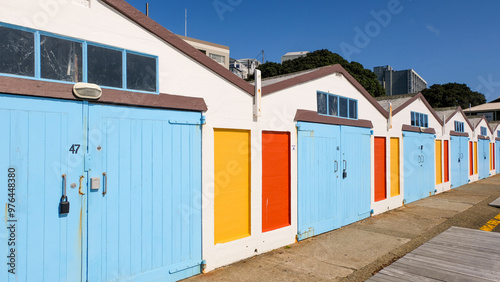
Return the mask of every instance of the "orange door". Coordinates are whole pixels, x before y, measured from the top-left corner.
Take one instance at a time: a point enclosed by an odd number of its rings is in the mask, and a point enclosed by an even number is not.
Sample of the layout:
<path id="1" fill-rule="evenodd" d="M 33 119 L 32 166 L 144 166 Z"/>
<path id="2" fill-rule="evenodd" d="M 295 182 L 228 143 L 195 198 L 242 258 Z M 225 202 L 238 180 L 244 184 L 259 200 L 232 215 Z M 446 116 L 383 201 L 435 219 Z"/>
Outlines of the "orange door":
<path id="1" fill-rule="evenodd" d="M 290 134 L 287 132 L 263 132 L 262 135 L 262 224 L 262 232 L 265 232 L 291 225 L 290 212 Z"/>
<path id="2" fill-rule="evenodd" d="M 445 183 L 449 181 L 449 142 L 450 141 L 446 140 L 444 142 L 444 152 L 443 150 L 444 158 L 444 181 Z"/>
<path id="3" fill-rule="evenodd" d="M 386 199 L 386 137 L 374 137 L 374 157 L 375 189 L 374 193 L 375 201 L 378 201 Z"/>

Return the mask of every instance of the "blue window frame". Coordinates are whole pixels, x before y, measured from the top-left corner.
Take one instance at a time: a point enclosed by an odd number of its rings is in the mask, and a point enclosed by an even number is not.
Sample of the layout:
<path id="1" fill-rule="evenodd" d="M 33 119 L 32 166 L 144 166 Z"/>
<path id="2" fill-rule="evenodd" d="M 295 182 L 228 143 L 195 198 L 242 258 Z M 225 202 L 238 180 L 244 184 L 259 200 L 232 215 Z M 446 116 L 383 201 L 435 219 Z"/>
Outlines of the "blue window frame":
<path id="1" fill-rule="evenodd" d="M 486 127 L 480 127 L 480 132 L 482 136 L 486 136 L 487 135 L 487 131 Z"/>
<path id="2" fill-rule="evenodd" d="M 0 75 L 21 77 L 42 80 L 57 81 L 65 83 L 85 82 L 94 83 L 106 88 L 122 89 L 141 92 L 158 93 L 159 86 L 158 73 L 158 57 L 77 39 L 57 35 L 37 30 L 7 24 L 0 22 Z"/>
<path id="3" fill-rule="evenodd" d="M 428 115 L 426 114 L 421 113 L 412 111 L 410 114 L 411 114 L 411 126 L 422 127 L 427 128 L 428 126 Z"/>
<path id="4" fill-rule="evenodd" d="M 320 91 L 317 91 L 317 112 L 320 114 L 351 119 L 358 119 L 358 113 L 357 100 L 324 92 Z"/>
<path id="5" fill-rule="evenodd" d="M 458 132 L 464 132 L 464 122 L 456 121 L 454 123 L 455 127 L 455 131 Z"/>

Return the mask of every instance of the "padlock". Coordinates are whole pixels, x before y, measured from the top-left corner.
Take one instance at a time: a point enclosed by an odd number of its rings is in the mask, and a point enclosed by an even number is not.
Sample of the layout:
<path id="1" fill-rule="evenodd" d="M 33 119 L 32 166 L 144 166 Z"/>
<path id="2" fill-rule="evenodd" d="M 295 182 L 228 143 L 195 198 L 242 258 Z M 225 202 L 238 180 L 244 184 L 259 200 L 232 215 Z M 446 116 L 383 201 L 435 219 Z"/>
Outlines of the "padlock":
<path id="1" fill-rule="evenodd" d="M 347 178 L 347 173 L 344 169 L 343 174 L 343 179 Z"/>
<path id="2" fill-rule="evenodd" d="M 59 213 L 62 214 L 68 214 L 69 212 L 70 206 L 70 202 L 69 204 L 67 196 L 62 196 L 61 199 L 59 209 Z"/>

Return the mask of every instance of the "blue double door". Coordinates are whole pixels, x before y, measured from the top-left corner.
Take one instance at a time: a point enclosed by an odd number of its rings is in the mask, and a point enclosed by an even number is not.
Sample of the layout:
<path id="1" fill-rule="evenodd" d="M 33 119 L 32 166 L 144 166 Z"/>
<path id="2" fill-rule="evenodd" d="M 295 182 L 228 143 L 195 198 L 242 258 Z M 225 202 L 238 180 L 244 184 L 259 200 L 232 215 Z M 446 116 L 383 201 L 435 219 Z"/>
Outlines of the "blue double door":
<path id="1" fill-rule="evenodd" d="M 298 122 L 298 239 L 300 240 L 335 229 L 370 216 L 371 190 L 371 156 L 370 152 L 371 142 L 371 130 L 366 128 L 320 124 L 305 122 Z"/>
<path id="2" fill-rule="evenodd" d="M 450 136 L 450 157 L 451 181 L 451 188 L 455 188 L 464 185 L 468 183 L 469 154 L 468 149 L 468 142 L 469 138 L 462 136 Z"/>
<path id="3" fill-rule="evenodd" d="M 5 186 L 0 194 L 0 202 L 8 208 L 6 223 L 13 228 L 0 228 L 0 281 L 114 281 L 123 280 L 146 281 L 164 281 L 181 279 L 200 272 L 201 254 L 201 144 L 200 113 L 101 105 L 78 101 L 66 101 L 5 95 L 0 95 L 0 180 Z M 70 206 L 68 214 L 60 214 L 59 208 L 64 189 Z"/>
<path id="4" fill-rule="evenodd" d="M 489 149 L 490 144 L 489 140 L 485 139 L 478 139 L 478 173 L 479 179 L 483 179 L 489 177 L 489 153 L 490 147 Z"/>
<path id="5" fill-rule="evenodd" d="M 435 190 L 435 139 L 433 134 L 410 132 L 403 132 L 403 138 L 404 162 L 403 166 L 404 170 L 404 199 L 407 204 L 417 200 L 427 197 L 433 194 Z"/>

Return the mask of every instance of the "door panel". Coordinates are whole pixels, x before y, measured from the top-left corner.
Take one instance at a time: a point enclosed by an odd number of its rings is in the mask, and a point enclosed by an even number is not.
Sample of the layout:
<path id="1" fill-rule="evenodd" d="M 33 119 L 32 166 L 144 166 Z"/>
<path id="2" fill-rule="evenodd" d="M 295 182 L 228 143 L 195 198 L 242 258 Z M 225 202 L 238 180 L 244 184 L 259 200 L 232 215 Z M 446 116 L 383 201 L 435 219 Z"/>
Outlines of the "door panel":
<path id="1" fill-rule="evenodd" d="M 426 197 L 434 193 L 435 187 L 435 162 L 434 149 L 435 151 L 434 135 L 428 134 L 409 132 L 403 132 L 404 168 L 404 196 L 406 203 L 409 203 Z"/>
<path id="2" fill-rule="evenodd" d="M 102 281 L 128 279 L 132 278 L 136 281 L 159 281 L 180 279 L 200 273 L 201 253 L 201 132 L 199 122 L 202 115 L 195 113 L 89 104 L 89 151 L 90 157 L 89 178 L 100 179 L 99 189 L 88 189 L 89 200 L 88 213 L 89 217 L 88 228 L 89 281 Z"/>
<path id="3" fill-rule="evenodd" d="M 228 242 L 250 236 L 250 131 L 238 130 L 215 129 L 214 133 L 215 147 L 215 209 L 215 244 Z"/>
<path id="4" fill-rule="evenodd" d="M 0 281 L 75 281 L 86 280 L 85 271 L 82 271 L 82 262 L 85 258 L 82 229 L 86 219 L 86 197 L 78 193 L 78 188 L 70 188 L 72 182 L 78 185 L 79 178 L 83 173 L 83 156 L 85 152 L 82 127 L 82 103 L 18 96 L 0 95 L 0 157 L 0 181 L 5 184 L 10 183 L 14 184 L 11 196 L 6 187 L 0 195 L 0 202 L 5 203 L 6 227 L 13 226 L 12 230 L 0 228 L 0 244 L 4 250 L 0 257 Z M 70 214 L 59 215 L 59 205 L 62 194 L 63 182 L 62 174 L 66 175 L 67 196 L 70 203 Z M 14 248 L 15 265 L 9 265 L 11 253 L 10 248 Z M 78 152 L 69 150 L 74 143 L 78 145 Z M 15 266 L 14 274 L 7 272 Z M 16 240 L 6 241 L 8 237 Z"/>
<path id="5" fill-rule="evenodd" d="M 265 232 L 277 229 L 291 224 L 290 213 L 290 136 L 288 132 L 262 132 L 262 156 L 263 154 L 262 165 L 262 231 Z"/>
<path id="6" fill-rule="evenodd" d="M 497 175 L 499 172 L 500 174 L 500 141 L 495 141 L 495 165 Z"/>
<path id="7" fill-rule="evenodd" d="M 318 124 L 303 122 L 299 122 L 297 125 L 299 129 L 298 134 L 298 239 L 300 240 L 338 228 L 340 224 L 338 216 L 338 201 L 339 177 L 341 169 L 340 158 L 340 126 Z"/>
<path id="8" fill-rule="evenodd" d="M 341 211 L 341 222 L 342 226 L 346 225 L 370 216 L 371 206 L 371 130 L 366 128 L 362 128 L 345 126 L 341 126 L 341 151 L 342 163 L 341 167 L 346 173 L 345 177 L 341 176 L 341 180 L 339 200 L 339 208 Z"/>
<path id="9" fill-rule="evenodd" d="M 390 143 L 391 149 L 391 157 L 390 155 L 391 161 L 390 165 L 391 169 L 391 175 L 390 179 L 391 183 L 391 197 L 397 196 L 400 195 L 400 142 L 399 138 L 392 138 L 390 139 L 391 145 Z"/>
<path id="10" fill-rule="evenodd" d="M 461 151 L 460 160 L 460 185 L 464 185 L 468 183 L 468 169 L 469 161 L 468 142 L 468 138 L 466 137 L 460 137 L 460 153 Z"/>
<path id="11" fill-rule="evenodd" d="M 479 179 L 487 178 L 489 175 L 489 141 L 487 140 L 479 139 L 478 142 L 478 163 Z"/>
<path id="12" fill-rule="evenodd" d="M 461 160 L 460 156 L 461 152 L 460 147 L 460 137 L 452 136 L 450 138 L 450 151 L 451 173 L 451 188 L 455 188 L 461 186 Z"/>
<path id="13" fill-rule="evenodd" d="M 442 163 L 443 165 L 442 154 L 442 140 L 435 140 L 435 155 L 436 163 L 435 161 L 436 167 L 436 169 L 435 173 L 436 177 L 436 184 L 441 184 L 443 181 L 443 170 Z"/>
<path id="14" fill-rule="evenodd" d="M 374 191 L 375 195 L 374 196 L 374 200 L 377 201 L 383 200 L 387 198 L 386 193 L 386 170 L 387 172 L 386 166 L 386 137 L 374 137 L 374 163 L 375 161 L 374 167 L 375 187 Z"/>
<path id="15" fill-rule="evenodd" d="M 444 179 L 444 183 L 449 182 L 449 142 L 448 140 L 444 140 L 443 155 L 443 161 Z"/>

